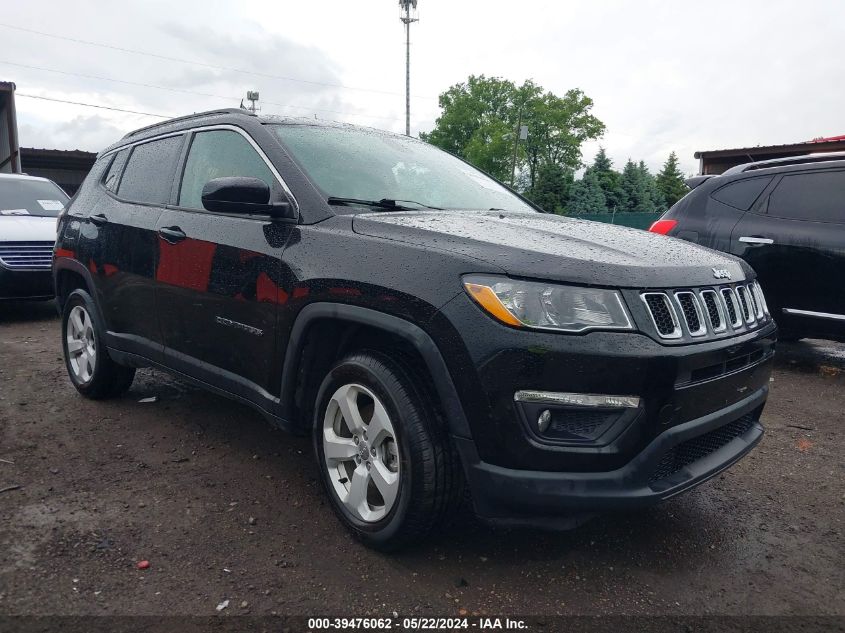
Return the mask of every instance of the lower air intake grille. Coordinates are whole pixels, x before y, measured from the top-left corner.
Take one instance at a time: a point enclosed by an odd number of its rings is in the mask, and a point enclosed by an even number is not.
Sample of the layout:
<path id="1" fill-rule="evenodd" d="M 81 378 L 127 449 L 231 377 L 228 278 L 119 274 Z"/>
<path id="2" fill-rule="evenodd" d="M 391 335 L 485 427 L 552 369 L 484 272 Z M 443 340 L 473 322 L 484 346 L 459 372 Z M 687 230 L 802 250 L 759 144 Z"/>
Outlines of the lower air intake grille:
<path id="1" fill-rule="evenodd" d="M 732 422 L 704 434 L 681 443 L 677 445 L 665 453 L 648 482 L 652 483 L 666 478 L 695 462 L 708 456 L 726 445 L 734 439 L 741 436 L 750 430 L 756 424 L 753 415 L 746 415 Z"/>
<path id="2" fill-rule="evenodd" d="M 54 242 L 0 242 L 0 265 L 13 270 L 47 270 L 51 269 Z"/>

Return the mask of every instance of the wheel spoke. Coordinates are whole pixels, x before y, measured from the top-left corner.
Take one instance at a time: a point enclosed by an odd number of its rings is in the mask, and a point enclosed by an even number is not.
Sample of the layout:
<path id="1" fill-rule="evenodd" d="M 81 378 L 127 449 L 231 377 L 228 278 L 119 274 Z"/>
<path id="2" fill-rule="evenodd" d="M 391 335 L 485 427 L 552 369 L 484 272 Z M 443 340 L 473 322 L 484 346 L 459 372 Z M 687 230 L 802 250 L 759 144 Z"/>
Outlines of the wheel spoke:
<path id="1" fill-rule="evenodd" d="M 374 407 L 373 414 L 368 427 L 368 438 L 370 445 L 375 447 L 382 443 L 385 439 L 394 437 L 393 427 L 388 415 L 383 405 L 378 401 L 374 401 Z"/>
<path id="2" fill-rule="evenodd" d="M 74 335 L 80 335 L 84 330 L 83 322 L 81 318 L 78 310 L 73 310 L 70 316 L 70 320 L 72 325 Z"/>
<path id="3" fill-rule="evenodd" d="M 75 354 L 84 348 L 84 345 L 82 341 L 77 339 L 72 339 L 68 341 L 67 346 L 68 350 L 71 354 Z"/>
<path id="4" fill-rule="evenodd" d="M 363 519 L 367 518 L 370 512 L 367 502 L 367 491 L 369 483 L 370 474 L 362 463 L 355 470 L 352 476 L 348 493 L 344 503 L 355 515 Z"/>
<path id="5" fill-rule="evenodd" d="M 399 474 L 389 471 L 385 465 L 379 461 L 375 460 L 372 468 L 369 472 L 376 487 L 381 494 L 384 500 L 385 509 L 390 509 L 397 496 L 399 485 Z"/>
<path id="6" fill-rule="evenodd" d="M 341 411 L 344 420 L 348 428 L 353 435 L 360 433 L 364 430 L 364 424 L 357 402 L 358 389 L 352 385 L 348 385 L 336 393 L 335 398 Z"/>
<path id="7" fill-rule="evenodd" d="M 352 439 L 341 437 L 337 435 L 329 428 L 324 431 L 324 440 L 323 444 L 325 456 L 327 460 L 340 462 L 352 460 L 357 452 L 357 448 Z"/>

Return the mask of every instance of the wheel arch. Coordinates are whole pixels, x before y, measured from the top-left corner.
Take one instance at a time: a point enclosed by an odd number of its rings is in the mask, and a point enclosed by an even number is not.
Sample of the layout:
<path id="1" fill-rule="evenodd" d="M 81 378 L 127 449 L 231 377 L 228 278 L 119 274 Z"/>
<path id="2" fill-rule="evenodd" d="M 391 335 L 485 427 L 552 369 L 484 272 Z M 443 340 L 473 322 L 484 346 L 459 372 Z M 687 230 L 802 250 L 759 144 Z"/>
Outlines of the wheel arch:
<path id="1" fill-rule="evenodd" d="M 59 311 L 63 311 L 64 303 L 71 292 L 77 289 L 85 290 L 94 300 L 99 313 L 99 305 L 97 304 L 94 290 L 95 286 L 89 270 L 81 263 L 73 259 L 62 257 L 54 259 L 54 289 Z"/>
<path id="2" fill-rule="evenodd" d="M 297 395 L 303 382 L 303 369 L 308 367 L 307 347 L 313 339 L 312 335 L 322 327 L 332 331 L 336 337 L 336 347 L 343 348 L 349 335 L 357 326 L 401 340 L 420 358 L 430 378 L 451 433 L 460 437 L 471 438 L 469 426 L 449 371 L 436 343 L 422 328 L 402 318 L 360 306 L 323 302 L 309 304 L 300 311 L 292 327 L 283 365 L 281 393 L 281 403 L 284 419 L 295 420 L 302 411 Z"/>

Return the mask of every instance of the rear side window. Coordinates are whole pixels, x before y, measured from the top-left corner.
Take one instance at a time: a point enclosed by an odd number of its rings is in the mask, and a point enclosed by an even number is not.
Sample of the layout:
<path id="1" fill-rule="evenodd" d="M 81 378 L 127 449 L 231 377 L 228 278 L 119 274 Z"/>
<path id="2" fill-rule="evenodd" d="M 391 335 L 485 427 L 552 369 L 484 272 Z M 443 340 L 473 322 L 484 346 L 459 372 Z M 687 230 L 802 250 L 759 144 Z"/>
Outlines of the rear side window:
<path id="1" fill-rule="evenodd" d="M 760 195 L 772 180 L 771 176 L 769 177 L 750 178 L 737 181 L 722 187 L 711 194 L 714 199 L 718 201 L 740 210 L 748 211 Z"/>
<path id="2" fill-rule="evenodd" d="M 165 204 L 169 201 L 174 172 L 177 163 L 183 136 L 174 136 L 134 146 L 119 183 L 118 195 L 122 198 L 136 202 L 155 204 Z"/>
<path id="3" fill-rule="evenodd" d="M 109 190 L 116 193 L 120 174 L 126 162 L 129 155 L 129 149 L 123 149 L 114 156 L 111 164 L 103 179 L 103 185 Z"/>
<path id="4" fill-rule="evenodd" d="M 769 198 L 768 213 L 773 216 L 790 219 L 815 221 L 845 223 L 845 171 L 822 171 L 824 172 L 807 173 L 784 176 Z"/>
<path id="5" fill-rule="evenodd" d="M 273 173 L 248 140 L 239 133 L 231 130 L 218 130 L 196 133 L 193 139 L 186 163 L 179 196 L 179 206 L 195 209 L 203 209 L 201 197 L 202 190 L 206 183 L 215 178 L 236 176 L 257 178 L 262 180 L 272 189 L 274 181 Z"/>

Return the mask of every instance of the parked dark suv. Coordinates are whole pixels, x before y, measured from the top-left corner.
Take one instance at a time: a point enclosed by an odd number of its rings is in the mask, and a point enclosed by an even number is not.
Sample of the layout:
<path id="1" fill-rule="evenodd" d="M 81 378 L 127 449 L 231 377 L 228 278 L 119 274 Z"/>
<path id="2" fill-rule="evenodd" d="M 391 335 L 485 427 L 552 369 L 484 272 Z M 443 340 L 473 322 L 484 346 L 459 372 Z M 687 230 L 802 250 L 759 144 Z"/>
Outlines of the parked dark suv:
<path id="1" fill-rule="evenodd" d="M 845 154 L 839 153 L 786 158 L 739 165 L 719 176 L 694 178 L 689 183 L 696 187 L 655 223 L 651 230 L 687 240 L 742 257 L 757 272 L 780 330 L 781 340 L 793 340 L 809 336 L 845 340 L 845 293 L 842 288 L 845 277 Z"/>
<path id="2" fill-rule="evenodd" d="M 542 214 L 522 198 L 457 158 L 412 138 L 344 125 L 250 115 L 238 110 L 203 113 L 138 130 L 103 152 L 60 223 L 54 266 L 56 288 L 63 313 L 62 338 L 70 378 L 81 394 L 95 399 L 115 396 L 129 388 L 136 366 L 159 366 L 219 393 L 252 405 L 279 427 L 313 435 L 316 460 L 331 504 L 343 522 L 370 546 L 389 548 L 416 540 L 452 512 L 468 484 L 477 514 L 495 523 L 567 527 L 597 512 L 656 503 L 711 478 L 746 454 L 761 438 L 760 414 L 766 400 L 776 331 L 751 269 L 738 258 L 642 231 Z"/>

